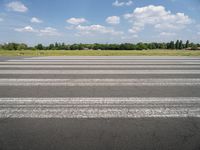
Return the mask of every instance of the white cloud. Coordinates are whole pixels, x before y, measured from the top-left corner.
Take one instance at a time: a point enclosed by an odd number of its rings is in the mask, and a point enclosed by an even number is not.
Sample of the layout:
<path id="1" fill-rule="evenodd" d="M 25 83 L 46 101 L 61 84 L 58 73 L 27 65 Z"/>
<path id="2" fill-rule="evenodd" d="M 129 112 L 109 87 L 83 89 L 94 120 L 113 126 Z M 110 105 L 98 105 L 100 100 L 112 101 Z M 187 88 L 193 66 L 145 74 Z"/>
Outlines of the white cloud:
<path id="1" fill-rule="evenodd" d="M 32 17 L 30 21 L 33 23 L 42 23 L 43 21 L 41 19 L 34 17 L 33 18 Z"/>
<path id="2" fill-rule="evenodd" d="M 22 2 L 18 1 L 14 1 L 12 2 L 11 2 L 6 5 L 8 9 L 9 10 L 19 12 L 24 12 L 28 11 L 28 9 Z"/>
<path id="3" fill-rule="evenodd" d="M 128 40 L 138 38 L 138 35 L 136 34 L 132 34 L 134 35 L 128 35 L 130 36 L 125 35 L 127 36 L 122 36 L 121 39 L 126 40 Z"/>
<path id="4" fill-rule="evenodd" d="M 198 24 L 197 23 L 196 28 L 200 30 L 200 24 Z"/>
<path id="5" fill-rule="evenodd" d="M 51 27 L 47 27 L 43 29 L 39 30 L 40 29 L 34 29 L 34 28 L 30 26 L 26 26 L 26 27 L 13 29 L 16 31 L 19 32 L 26 32 L 33 33 L 37 33 L 37 35 L 42 36 L 59 36 L 62 34 L 58 32 L 57 29 Z"/>
<path id="6" fill-rule="evenodd" d="M 110 16 L 112 17 L 108 17 L 106 20 L 107 23 L 112 24 L 120 24 L 120 17 L 116 16 Z"/>
<path id="7" fill-rule="evenodd" d="M 0 22 L 4 21 L 4 19 L 2 18 L 0 18 Z"/>
<path id="8" fill-rule="evenodd" d="M 86 22 L 88 21 L 84 18 L 71 18 L 65 21 L 68 22 L 69 24 L 78 25 Z"/>
<path id="9" fill-rule="evenodd" d="M 200 32 L 197 32 L 198 35 L 200 35 Z"/>
<path id="10" fill-rule="evenodd" d="M 13 29 L 16 31 L 19 32 L 38 32 L 38 31 L 34 29 L 34 28 L 30 26 L 26 26 L 26 27 Z"/>
<path id="11" fill-rule="evenodd" d="M 50 27 L 46 27 L 45 29 L 39 30 L 39 36 L 61 36 L 61 33 L 58 32 L 57 29 Z"/>
<path id="12" fill-rule="evenodd" d="M 66 26 L 65 29 L 69 30 L 73 30 L 74 28 L 74 26 L 72 25 L 70 26 Z"/>
<path id="13" fill-rule="evenodd" d="M 121 35 L 124 33 L 121 31 L 115 31 L 114 29 L 110 28 L 100 25 L 94 25 L 86 26 L 78 25 L 75 29 L 79 31 L 79 33 L 83 35 L 86 34 L 93 34 L 97 33 L 104 34 L 119 35 Z"/>
<path id="14" fill-rule="evenodd" d="M 165 32 L 161 32 L 160 35 L 163 36 L 175 36 L 176 34 L 177 33 Z"/>
<path id="15" fill-rule="evenodd" d="M 171 23 L 164 23 L 166 24 L 162 23 L 160 24 L 159 22 L 159 24 L 155 24 L 154 26 L 156 29 L 163 30 L 179 30 L 184 28 L 186 26 L 181 26 L 183 25 L 180 26 L 175 25 L 177 24 Z"/>
<path id="16" fill-rule="evenodd" d="M 114 1 L 112 5 L 116 7 L 129 6 L 133 4 L 133 1 L 131 0 L 124 2 L 126 1 L 122 1 L 116 0 L 115 3 Z"/>
<path id="17" fill-rule="evenodd" d="M 139 31 L 143 30 L 144 27 L 139 26 L 135 26 L 128 30 L 130 33 L 134 33 L 134 34 L 139 32 Z"/>
<path id="18" fill-rule="evenodd" d="M 190 18 L 183 13 L 179 13 L 173 14 L 169 11 L 166 11 L 165 7 L 161 6 L 158 6 L 151 5 L 143 7 L 140 8 L 136 8 L 133 12 L 133 13 L 126 14 L 124 15 L 125 19 L 128 19 L 133 25 L 133 26 L 130 30 L 129 28 L 129 32 L 133 33 L 137 33 L 143 30 L 146 25 L 150 25 L 154 27 L 155 29 L 163 31 L 172 31 L 184 29 L 186 26 L 192 22 Z"/>

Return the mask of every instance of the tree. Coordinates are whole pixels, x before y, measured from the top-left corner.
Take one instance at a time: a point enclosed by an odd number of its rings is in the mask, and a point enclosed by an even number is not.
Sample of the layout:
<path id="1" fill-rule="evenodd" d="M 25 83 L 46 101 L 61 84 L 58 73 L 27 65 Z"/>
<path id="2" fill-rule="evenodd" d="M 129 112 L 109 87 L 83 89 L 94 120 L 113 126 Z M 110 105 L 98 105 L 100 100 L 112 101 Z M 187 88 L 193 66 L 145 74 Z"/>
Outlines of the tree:
<path id="1" fill-rule="evenodd" d="M 183 49 L 184 48 L 182 40 L 180 40 L 178 49 Z"/>
<path id="2" fill-rule="evenodd" d="M 136 45 L 136 49 L 139 50 L 144 50 L 148 49 L 146 45 L 147 44 L 141 43 L 139 43 Z"/>
<path id="3" fill-rule="evenodd" d="M 168 49 L 175 49 L 175 46 L 174 41 L 171 41 L 169 45 Z"/>
<path id="4" fill-rule="evenodd" d="M 65 50 L 66 46 L 65 43 L 62 43 L 60 48 L 62 49 L 60 50 Z"/>
<path id="5" fill-rule="evenodd" d="M 182 40 L 177 40 L 175 44 L 174 40 L 168 43 L 158 43 L 154 42 L 150 43 L 142 43 L 142 42 L 135 44 L 131 43 L 113 44 L 101 44 L 97 43 L 93 44 L 81 44 L 83 43 L 78 44 L 66 45 L 65 43 L 61 43 L 49 44 L 48 46 L 44 46 L 41 44 L 39 44 L 34 47 L 27 47 L 29 46 L 23 43 L 10 43 L 0 44 L 0 49 L 9 50 L 26 50 L 24 49 L 31 50 L 36 50 L 34 49 L 43 50 L 86 50 L 90 49 L 97 50 L 137 50 L 156 49 L 182 49 L 191 47 L 193 49 L 198 49 L 199 46 L 200 48 L 200 44 L 190 43 L 188 39 L 184 45 Z"/>
<path id="6" fill-rule="evenodd" d="M 79 49 L 79 45 L 78 44 L 74 44 L 70 46 L 70 49 L 73 50 L 78 50 Z"/>
<path id="7" fill-rule="evenodd" d="M 24 50 L 28 48 L 28 46 L 26 44 L 22 43 L 17 45 L 17 50 Z"/>
<path id="8" fill-rule="evenodd" d="M 176 49 L 179 49 L 179 40 L 177 40 L 175 46 Z"/>
<path id="9" fill-rule="evenodd" d="M 39 50 L 43 50 L 44 48 L 45 47 L 41 44 L 39 44 L 36 46 L 34 47 Z"/>
<path id="10" fill-rule="evenodd" d="M 185 48 L 189 48 L 189 43 L 190 45 L 189 40 L 187 40 L 185 46 Z"/>
<path id="11" fill-rule="evenodd" d="M 55 49 L 57 50 L 59 46 L 57 42 L 55 44 Z"/>
<path id="12" fill-rule="evenodd" d="M 191 49 L 193 50 L 197 50 L 198 48 L 197 44 L 191 43 Z"/>
<path id="13" fill-rule="evenodd" d="M 54 44 L 50 44 L 48 48 L 50 50 L 54 50 L 55 48 Z"/>

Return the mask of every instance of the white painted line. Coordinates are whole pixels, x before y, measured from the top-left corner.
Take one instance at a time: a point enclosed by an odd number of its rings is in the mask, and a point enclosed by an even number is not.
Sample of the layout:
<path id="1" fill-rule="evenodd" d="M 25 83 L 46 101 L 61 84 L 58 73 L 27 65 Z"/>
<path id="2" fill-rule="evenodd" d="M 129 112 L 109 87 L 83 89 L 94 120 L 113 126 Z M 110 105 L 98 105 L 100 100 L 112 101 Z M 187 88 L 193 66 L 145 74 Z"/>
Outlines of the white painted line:
<path id="1" fill-rule="evenodd" d="M 184 78 L 186 79 L 0 79 L 0 86 L 200 86 L 200 79 L 190 79 Z"/>
<path id="2" fill-rule="evenodd" d="M 0 74 L 200 74 L 200 70 L 2 70 L 1 69 Z"/>
<path id="3" fill-rule="evenodd" d="M 44 109 L 45 108 L 27 109 L 22 108 L 20 109 L 6 109 L 0 110 L 0 118 L 40 118 L 44 119 L 49 118 L 181 118 L 186 117 L 184 118 L 191 117 L 195 117 L 199 118 L 200 116 L 200 110 L 199 108 L 189 109 L 185 108 L 173 109 L 168 109 L 164 108 L 160 109 L 147 109 L 149 108 L 141 109 L 129 109 L 125 108 L 119 109 L 96 109 L 88 108 L 70 109 L 63 108 L 55 109 L 48 109 L 50 108 Z"/>
<path id="4" fill-rule="evenodd" d="M 194 97 L 187 98 L 185 97 L 179 97 L 175 98 L 171 97 L 165 98 L 160 98 L 156 97 L 146 98 L 133 97 L 131 98 L 0 98 L 0 118 L 139 118 L 150 117 L 148 118 L 157 117 L 200 117 L 200 98 Z"/>
<path id="5" fill-rule="evenodd" d="M 73 61 L 78 62 L 164 62 L 168 61 L 177 62 L 186 62 L 184 61 L 193 62 L 200 62 L 200 59 L 186 60 L 188 59 L 181 60 L 183 59 L 178 60 L 180 59 L 171 60 L 159 59 L 160 60 L 154 59 L 150 60 L 146 59 L 141 60 L 137 59 L 138 60 L 123 59 L 119 60 L 121 59 L 117 60 L 107 59 L 106 60 L 104 59 L 100 60 L 102 59 L 95 60 L 87 59 L 74 59 L 76 60 L 70 59 L 71 60 L 63 59 L 65 60 L 57 59 L 52 59 L 54 60 L 47 59 L 33 60 L 35 59 L 30 60 L 26 59 L 20 59 L 16 60 L 8 60 L 8 62 L 75 62 Z"/>
<path id="6" fill-rule="evenodd" d="M 196 59 L 200 59 L 200 57 L 195 57 L 179 56 L 181 57 L 177 56 L 49 56 L 45 57 L 45 56 L 43 57 L 39 57 L 23 58 L 26 59 L 30 60 L 35 59 L 35 60 L 46 59 L 50 60 L 57 59 L 77 59 L 75 60 L 80 59 L 89 59 L 93 60 L 100 59 L 112 59 L 110 60 L 115 59 L 119 59 L 117 60 L 126 59 L 131 59 L 135 60 L 140 59 L 160 59 L 165 60 L 163 59 L 167 60 L 180 59 L 184 60 L 182 59 L 190 59 L 188 60 Z"/>
<path id="7" fill-rule="evenodd" d="M 186 61 L 178 62 L 169 61 L 163 62 L 155 62 L 151 61 L 147 62 L 125 62 L 119 61 L 115 62 L 117 61 L 105 62 L 107 61 L 103 62 L 97 62 L 99 61 L 91 62 L 86 62 L 88 61 L 80 62 L 75 61 L 73 62 L 57 62 L 53 61 L 43 62 L 38 61 L 32 62 L 22 62 L 18 61 L 20 62 L 0 62 L 0 65 L 10 65 L 8 64 L 22 65 L 26 64 L 27 65 L 92 65 L 90 64 L 95 65 L 117 65 L 121 64 L 126 65 L 138 65 L 136 64 L 142 65 L 140 64 L 147 65 L 145 64 L 152 65 L 156 65 L 160 64 L 167 65 L 174 65 L 183 64 L 188 65 L 186 64 L 191 65 L 200 65 L 200 62 L 184 62 Z"/>
<path id="8" fill-rule="evenodd" d="M 71 97 L 67 97 L 61 98 L 63 97 L 47 98 L 49 97 L 43 98 L 37 98 L 31 97 L 27 98 L 23 98 L 19 97 L 21 98 L 0 98 L 0 105 L 4 103 L 18 104 L 27 103 L 32 103 L 47 104 L 45 103 L 53 104 L 57 103 L 74 104 L 88 104 L 86 103 L 93 104 L 91 103 L 98 104 L 103 104 L 101 103 L 108 104 L 121 104 L 125 103 L 125 104 L 129 102 L 133 104 L 138 103 L 152 103 L 156 105 L 158 103 L 182 103 L 199 103 L 200 105 L 200 97 L 119 97 L 121 98 L 115 97 L 77 97 L 73 98 Z"/>
<path id="9" fill-rule="evenodd" d="M 174 68 L 180 69 L 189 68 L 199 68 L 200 70 L 200 64 L 199 66 L 195 65 L 129 65 L 131 66 L 127 65 L 0 65 L 0 68 L 57 68 L 61 69 L 64 68 L 62 69 L 73 68 L 115 68 L 122 69 L 129 68 L 127 69 L 142 68 L 140 69 L 145 68 L 152 68 L 150 69 L 163 68 L 167 69 Z"/>

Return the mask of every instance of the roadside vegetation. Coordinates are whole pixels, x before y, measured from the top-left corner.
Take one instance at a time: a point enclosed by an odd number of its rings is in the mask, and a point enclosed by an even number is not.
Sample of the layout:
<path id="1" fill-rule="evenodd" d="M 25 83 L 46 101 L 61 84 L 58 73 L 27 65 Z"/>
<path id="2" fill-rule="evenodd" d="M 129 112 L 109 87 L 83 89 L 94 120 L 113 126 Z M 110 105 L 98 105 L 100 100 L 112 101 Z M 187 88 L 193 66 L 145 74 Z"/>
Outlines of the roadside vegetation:
<path id="1" fill-rule="evenodd" d="M 200 44 L 192 43 L 191 44 L 188 40 L 184 43 L 180 40 L 181 41 L 177 40 L 176 42 L 172 41 L 168 43 L 141 43 L 133 44 L 131 43 L 117 44 L 73 44 L 71 45 L 63 43 L 58 43 L 52 44 L 45 46 L 41 44 L 39 44 L 35 46 L 29 46 L 25 44 L 21 43 L 9 43 L 1 44 L 0 47 L 0 56 L 200 56 Z"/>
<path id="2" fill-rule="evenodd" d="M 20 50 L 12 51 L 4 50 L 0 50 L 0 56 L 200 56 L 200 51 L 182 50 L 147 50 L 135 51 L 128 50 L 130 51 L 124 50 L 118 50 L 120 51 L 112 50 L 98 50 L 100 51 L 94 50 L 73 50 L 75 51 L 67 50 Z"/>
<path id="3" fill-rule="evenodd" d="M 176 50 L 181 50 L 185 49 L 190 50 L 200 50 L 200 44 L 190 43 L 188 39 L 184 44 L 180 39 L 180 42 L 178 39 L 176 42 L 172 41 L 168 43 L 140 43 L 142 42 L 135 44 L 130 43 L 114 44 L 97 44 L 99 43 L 91 44 L 71 44 L 60 43 L 50 44 L 46 46 L 39 44 L 35 46 L 29 46 L 23 43 L 10 43 L 0 44 L 0 49 L 5 50 L 151 50 L 160 49 L 167 50 L 165 49 L 173 50 L 178 49 Z"/>

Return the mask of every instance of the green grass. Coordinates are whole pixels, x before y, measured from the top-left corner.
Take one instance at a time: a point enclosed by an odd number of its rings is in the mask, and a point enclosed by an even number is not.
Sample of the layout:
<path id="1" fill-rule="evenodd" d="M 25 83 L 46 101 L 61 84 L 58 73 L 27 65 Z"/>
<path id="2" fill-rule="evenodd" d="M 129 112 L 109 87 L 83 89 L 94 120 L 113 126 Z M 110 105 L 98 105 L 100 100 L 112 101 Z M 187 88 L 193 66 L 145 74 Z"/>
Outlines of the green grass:
<path id="1" fill-rule="evenodd" d="M 92 50 L 84 50 L 80 51 L 80 50 L 73 51 L 67 50 L 69 51 L 63 50 L 45 50 L 41 51 L 33 50 L 13 51 L 4 50 L 0 50 L 0 56 L 200 56 L 200 51 L 181 50 L 152 50 L 134 51 L 136 50 L 131 51 L 117 50 L 119 51 L 107 50 L 98 51 Z"/>

